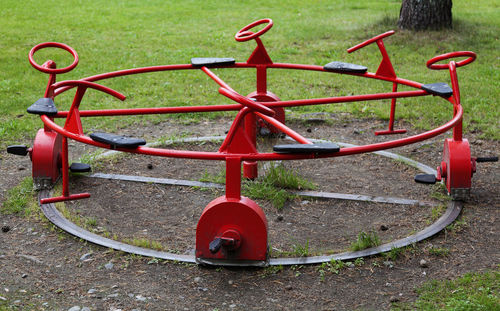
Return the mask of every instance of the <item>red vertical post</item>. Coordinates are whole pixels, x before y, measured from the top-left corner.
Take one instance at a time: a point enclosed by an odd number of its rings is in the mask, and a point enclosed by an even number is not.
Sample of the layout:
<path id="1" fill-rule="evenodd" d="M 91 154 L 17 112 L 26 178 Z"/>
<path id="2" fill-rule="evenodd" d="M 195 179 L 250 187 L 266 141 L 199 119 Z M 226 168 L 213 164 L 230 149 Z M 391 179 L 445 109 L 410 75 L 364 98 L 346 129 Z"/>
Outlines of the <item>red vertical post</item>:
<path id="1" fill-rule="evenodd" d="M 457 107 L 461 105 L 460 100 L 460 93 L 456 69 L 456 65 L 455 61 L 450 61 L 449 64 L 449 68 L 452 87 L 453 91 L 453 95 L 454 115 L 455 116 L 457 112 Z M 456 141 L 462 141 L 462 124 L 463 120 L 462 117 L 458 123 L 453 127 L 453 140 Z"/>
<path id="2" fill-rule="evenodd" d="M 390 119 L 389 122 L 389 131 L 393 131 L 395 114 L 396 102 L 396 98 L 392 98 L 391 101 Z M 392 92 L 396 92 L 397 90 L 397 84 L 395 81 L 393 84 Z"/>
<path id="3" fill-rule="evenodd" d="M 68 148 L 67 137 L 63 136 L 62 139 L 62 151 L 61 155 L 62 163 L 62 196 L 64 197 L 68 197 L 69 195 L 69 177 L 68 156 Z"/>
<path id="4" fill-rule="evenodd" d="M 226 198 L 228 199 L 241 200 L 241 157 L 226 157 Z"/>

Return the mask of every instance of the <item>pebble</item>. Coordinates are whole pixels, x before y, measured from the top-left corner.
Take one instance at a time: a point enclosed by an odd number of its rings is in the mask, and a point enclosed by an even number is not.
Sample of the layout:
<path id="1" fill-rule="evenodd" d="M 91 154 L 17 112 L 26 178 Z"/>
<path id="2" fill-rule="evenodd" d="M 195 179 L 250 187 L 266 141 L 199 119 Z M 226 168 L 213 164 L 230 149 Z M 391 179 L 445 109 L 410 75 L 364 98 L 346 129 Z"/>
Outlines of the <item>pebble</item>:
<path id="1" fill-rule="evenodd" d="M 25 278 L 29 275 L 26 274 L 23 274 L 22 273 L 21 278 Z"/>
<path id="2" fill-rule="evenodd" d="M 0 300 L 4 301 L 8 300 L 4 297 L 0 296 Z"/>
<path id="3" fill-rule="evenodd" d="M 141 295 L 138 295 L 135 297 L 137 301 L 141 301 L 142 302 L 146 301 L 146 297 L 145 297 Z"/>
<path id="4" fill-rule="evenodd" d="M 114 298 L 118 297 L 119 294 L 117 293 L 113 293 L 115 294 L 110 294 L 106 296 L 109 298 Z"/>
<path id="5" fill-rule="evenodd" d="M 428 267 L 428 263 L 425 259 L 421 259 L 419 263 L 420 267 L 422 268 L 426 268 Z"/>
<path id="6" fill-rule="evenodd" d="M 200 287 L 196 288 L 200 291 L 206 292 L 207 290 L 208 292 L 208 288 Z"/>
<path id="7" fill-rule="evenodd" d="M 74 306 L 69 309 L 67 310 L 70 311 L 81 311 L 81 310 L 80 306 Z"/>
<path id="8" fill-rule="evenodd" d="M 91 309 L 87 307 L 84 307 L 80 310 L 83 311 L 91 311 Z"/>
<path id="9" fill-rule="evenodd" d="M 234 283 L 234 281 L 233 280 L 229 280 L 228 283 L 229 285 L 233 285 Z"/>
<path id="10" fill-rule="evenodd" d="M 10 231 L 10 227 L 8 225 L 4 225 L 4 227 L 3 225 L 1 229 L 2 231 L 2 232 L 6 233 Z"/>
<path id="11" fill-rule="evenodd" d="M 286 285 L 285 288 L 287 290 L 292 290 L 293 289 L 292 285 Z"/>
<path id="12" fill-rule="evenodd" d="M 93 294 L 97 292 L 97 290 L 93 288 L 89 289 L 87 293 L 89 294 Z"/>
<path id="13" fill-rule="evenodd" d="M 228 306 L 231 308 L 235 308 L 236 306 L 236 304 L 232 304 Z"/>
<path id="14" fill-rule="evenodd" d="M 196 277 L 192 280 L 196 283 L 200 283 L 201 279 L 201 277 Z"/>
<path id="15" fill-rule="evenodd" d="M 109 262 L 103 266 L 108 270 L 111 270 L 114 266 L 114 264 L 110 262 Z"/>
<path id="16" fill-rule="evenodd" d="M 92 253 L 87 253 L 85 254 L 80 257 L 80 261 L 85 261 L 89 259 L 90 259 L 90 258 L 92 255 Z"/>

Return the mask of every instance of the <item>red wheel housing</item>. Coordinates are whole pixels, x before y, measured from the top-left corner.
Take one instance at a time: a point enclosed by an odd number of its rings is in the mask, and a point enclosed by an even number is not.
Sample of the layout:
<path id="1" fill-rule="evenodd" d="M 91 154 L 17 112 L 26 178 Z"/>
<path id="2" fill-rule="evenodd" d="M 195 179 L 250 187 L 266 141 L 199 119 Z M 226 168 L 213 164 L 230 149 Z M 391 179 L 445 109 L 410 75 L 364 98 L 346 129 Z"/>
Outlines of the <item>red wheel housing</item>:
<path id="1" fill-rule="evenodd" d="M 267 261 L 267 220 L 263 211 L 255 202 L 248 198 L 242 196 L 240 200 L 226 198 L 224 195 L 209 203 L 203 212 L 198 223 L 196 231 L 196 258 L 212 260 L 249 261 Z M 209 249 L 209 244 L 215 239 L 222 236 L 225 232 L 237 232 L 241 239 L 237 248 L 226 248 L 222 247 L 217 253 L 211 253 Z"/>
<path id="2" fill-rule="evenodd" d="M 32 163 L 32 175 L 35 188 L 40 189 L 51 187 L 58 179 L 61 173 L 62 136 L 54 131 L 47 131 L 41 128 L 37 133 L 34 141 L 31 155 Z"/>
<path id="3" fill-rule="evenodd" d="M 471 186 L 472 170 L 472 164 L 471 159 L 470 146 L 466 138 L 461 141 L 455 141 L 452 139 L 445 139 L 443 154 L 443 161 L 440 168 L 441 175 L 445 180 L 446 186 L 449 193 L 454 199 L 466 199 L 469 195 Z"/>

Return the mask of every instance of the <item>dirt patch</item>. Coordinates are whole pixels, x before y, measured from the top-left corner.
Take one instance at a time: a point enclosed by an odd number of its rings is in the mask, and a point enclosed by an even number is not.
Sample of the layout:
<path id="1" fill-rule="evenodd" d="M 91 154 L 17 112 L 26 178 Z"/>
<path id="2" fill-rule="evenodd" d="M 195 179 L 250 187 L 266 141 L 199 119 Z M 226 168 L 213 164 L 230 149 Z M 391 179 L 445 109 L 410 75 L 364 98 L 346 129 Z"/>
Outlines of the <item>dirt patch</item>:
<path id="1" fill-rule="evenodd" d="M 471 198 L 466 204 L 459 222 L 453 227 L 405 252 L 394 262 L 382 256 L 365 259 L 364 264 L 343 269 L 339 274 L 327 273 L 322 280 L 317 266 L 257 269 L 210 268 L 135 257 L 88 244 L 51 228 L 45 222 L 14 215 L 2 215 L 1 224 L 9 226 L 10 232 L 0 232 L 0 295 L 10 305 L 29 310 L 67 310 L 73 306 L 88 307 L 92 310 L 215 310 L 320 310 L 389 309 L 391 297 L 403 301 L 412 301 L 416 296 L 414 289 L 430 279 L 454 278 L 466 272 L 497 268 L 500 236 L 498 229 L 500 176 L 497 163 L 482 164 L 473 179 Z M 188 188 L 82 178 L 72 180 L 72 189 L 92 192 L 92 199 L 66 204 L 73 213 L 96 219 L 97 225 L 122 238 L 142 237 L 157 240 L 167 247 L 185 253 L 194 247 L 194 228 L 204 206 L 219 194 Z M 258 201 L 269 221 L 270 245 L 279 251 L 290 250 L 295 245 L 309 241 L 311 251 L 326 253 L 347 248 L 360 230 L 376 230 L 383 242 L 404 236 L 427 225 L 431 209 L 415 206 L 316 200 L 302 198 L 289 202 L 280 212 L 266 202 Z M 322 191 L 398 196 L 431 201 L 432 188 L 413 184 L 415 169 L 372 154 L 335 159 L 288 162 L 286 166 L 318 184 Z M 100 171 L 197 180 L 204 172 L 215 173 L 224 167 L 219 162 L 127 157 L 101 166 Z M 383 122 L 370 120 L 359 121 L 338 119 L 335 124 L 315 123 L 296 123 L 291 127 L 309 137 L 359 144 L 393 137 L 372 137 L 370 132 L 384 127 Z M 439 163 L 443 137 L 438 138 L 394 151 L 433 166 Z M 29 174 L 30 166 L 26 159 L 12 160 L 10 156 L 2 154 L 2 189 L 7 189 Z M 212 124 L 194 125 L 186 128 L 194 136 L 224 134 L 230 119 Z M 498 154 L 500 144 L 471 137 L 473 155 Z M 172 123 L 141 129 L 146 135 L 157 136 L 155 128 L 175 130 Z M 447 255 L 435 255 L 430 249 L 447 249 Z M 421 258 L 430 262 L 426 269 L 419 265 Z M 381 225 L 387 226 L 389 230 L 379 231 Z M 72 149 L 74 159 L 80 151 Z M 213 146 L 194 146 L 208 149 Z"/>

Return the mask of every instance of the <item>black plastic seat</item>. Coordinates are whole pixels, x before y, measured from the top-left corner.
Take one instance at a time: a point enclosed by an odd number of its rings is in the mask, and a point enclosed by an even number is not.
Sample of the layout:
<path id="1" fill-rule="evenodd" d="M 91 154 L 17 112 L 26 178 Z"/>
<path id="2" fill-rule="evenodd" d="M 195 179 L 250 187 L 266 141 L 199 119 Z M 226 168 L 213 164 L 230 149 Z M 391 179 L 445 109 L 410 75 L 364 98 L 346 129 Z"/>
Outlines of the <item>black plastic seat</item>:
<path id="1" fill-rule="evenodd" d="M 448 98 L 453 95 L 453 91 L 451 87 L 446 83 L 442 82 L 438 82 L 440 83 L 435 83 L 422 85 L 422 89 L 431 94 L 443 97 Z"/>
<path id="2" fill-rule="evenodd" d="M 354 64 L 335 61 L 324 65 L 324 67 L 323 68 L 328 71 L 336 72 L 341 73 L 364 73 L 367 71 L 367 67 L 360 65 Z"/>
<path id="3" fill-rule="evenodd" d="M 203 67 L 201 66 L 210 67 L 218 67 L 225 66 L 234 65 L 235 61 L 235 59 L 231 58 L 191 58 L 191 64 L 196 67 Z"/>
<path id="4" fill-rule="evenodd" d="M 58 111 L 52 98 L 40 98 L 33 104 L 27 109 L 27 112 L 32 114 L 45 115 L 51 116 L 55 115 L 59 112 Z"/>
<path id="5" fill-rule="evenodd" d="M 83 163 L 72 163 L 69 168 L 70 171 L 74 173 L 82 173 L 89 172 L 91 171 L 91 167 L 89 164 Z"/>
<path id="6" fill-rule="evenodd" d="M 90 134 L 90 138 L 95 141 L 111 145 L 114 148 L 125 148 L 134 149 L 142 145 L 146 145 L 146 141 L 143 139 L 112 134 L 106 133 L 98 132 Z"/>
<path id="7" fill-rule="evenodd" d="M 317 143 L 315 144 L 291 144 L 277 145 L 273 146 L 274 152 L 279 153 L 293 154 L 316 153 L 332 153 L 337 152 L 341 149 L 337 144 L 331 143 Z"/>

